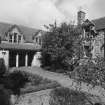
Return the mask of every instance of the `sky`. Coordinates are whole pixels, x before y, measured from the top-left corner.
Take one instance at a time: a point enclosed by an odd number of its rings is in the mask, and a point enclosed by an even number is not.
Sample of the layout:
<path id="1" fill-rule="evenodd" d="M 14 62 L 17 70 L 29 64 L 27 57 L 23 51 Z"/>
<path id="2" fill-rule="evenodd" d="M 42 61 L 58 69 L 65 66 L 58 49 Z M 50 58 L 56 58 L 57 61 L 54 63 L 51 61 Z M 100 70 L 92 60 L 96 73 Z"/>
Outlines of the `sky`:
<path id="1" fill-rule="evenodd" d="M 22 25 L 39 29 L 43 29 L 44 27 L 42 26 L 54 23 L 55 19 L 59 25 L 63 21 L 70 22 L 72 21 L 76 23 L 77 15 L 78 10 L 83 10 L 86 14 L 86 18 L 91 19 L 89 20 L 99 18 L 105 16 L 105 0 L 0 0 L 0 22 L 5 22 Z"/>

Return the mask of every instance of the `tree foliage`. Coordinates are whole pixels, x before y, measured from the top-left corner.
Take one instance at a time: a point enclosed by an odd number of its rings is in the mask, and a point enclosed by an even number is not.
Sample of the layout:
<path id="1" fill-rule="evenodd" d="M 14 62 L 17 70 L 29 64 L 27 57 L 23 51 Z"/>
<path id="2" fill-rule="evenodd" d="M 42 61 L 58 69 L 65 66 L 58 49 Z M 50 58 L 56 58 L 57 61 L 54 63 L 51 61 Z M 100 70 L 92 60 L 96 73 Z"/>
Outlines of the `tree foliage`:
<path id="1" fill-rule="evenodd" d="M 104 86 L 105 82 L 105 63 L 104 58 L 97 58 L 95 62 L 91 61 L 93 60 L 87 60 L 89 61 L 85 64 L 80 65 L 77 67 L 76 67 L 72 74 L 73 76 L 73 73 L 75 74 L 74 79 L 75 77 L 78 81 L 82 81 L 93 85 L 94 86 L 99 85 Z"/>
<path id="2" fill-rule="evenodd" d="M 79 30 L 73 25 L 68 24 L 64 23 L 63 23 L 58 27 L 55 22 L 55 24 L 54 25 L 50 25 L 49 27 L 49 31 L 45 34 L 43 38 L 42 53 L 42 59 L 41 57 L 42 66 L 44 67 L 48 66 L 54 70 L 61 69 L 65 70 L 70 69 L 71 65 L 71 59 L 75 56 L 77 49 L 76 51 L 77 47 L 77 43 L 79 47 L 79 44 L 78 44 L 80 40 L 79 41 L 80 37 L 79 34 L 80 34 Z"/>

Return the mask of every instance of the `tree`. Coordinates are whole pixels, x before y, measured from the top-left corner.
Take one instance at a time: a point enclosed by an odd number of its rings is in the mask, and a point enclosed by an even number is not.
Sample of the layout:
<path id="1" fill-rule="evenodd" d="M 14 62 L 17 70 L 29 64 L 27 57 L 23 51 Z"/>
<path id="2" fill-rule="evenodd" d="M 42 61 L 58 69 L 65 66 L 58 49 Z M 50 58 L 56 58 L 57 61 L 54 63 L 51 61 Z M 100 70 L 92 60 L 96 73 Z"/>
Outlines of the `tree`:
<path id="1" fill-rule="evenodd" d="M 76 53 L 77 55 L 77 51 L 76 49 L 78 48 L 76 47 L 80 48 L 80 47 L 77 46 L 79 46 L 81 45 L 77 44 L 81 42 L 79 42 L 80 37 L 80 33 L 78 29 L 73 25 L 67 24 L 68 23 L 63 23 L 58 27 L 55 21 L 55 24 L 54 25 L 50 24 L 48 28 L 48 26 L 46 27 L 50 30 L 44 35 L 43 39 L 42 52 L 42 56 L 41 60 L 42 64 L 42 67 L 46 67 L 47 66 L 54 70 L 56 70 L 61 69 L 66 70 L 70 68 L 71 68 L 71 60 L 75 55 Z"/>

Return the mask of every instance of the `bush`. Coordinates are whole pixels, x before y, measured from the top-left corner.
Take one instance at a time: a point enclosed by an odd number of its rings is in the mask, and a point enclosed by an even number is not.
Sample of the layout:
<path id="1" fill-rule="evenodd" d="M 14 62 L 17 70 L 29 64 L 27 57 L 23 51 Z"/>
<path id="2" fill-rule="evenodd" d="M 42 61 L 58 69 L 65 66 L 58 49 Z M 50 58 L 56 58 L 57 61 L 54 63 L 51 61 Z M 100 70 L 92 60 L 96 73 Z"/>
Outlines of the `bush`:
<path id="1" fill-rule="evenodd" d="M 86 98 L 84 97 L 86 97 L 84 93 L 79 92 L 71 90 L 67 89 L 69 88 L 64 88 L 60 87 L 62 88 L 57 88 L 51 91 L 50 96 L 49 104 L 52 105 L 83 105 L 87 103 L 85 102 L 88 102 Z"/>
<path id="2" fill-rule="evenodd" d="M 27 72 L 24 71 L 23 73 L 25 74 L 28 79 L 28 83 L 33 86 L 36 86 L 42 84 L 51 83 L 51 81 L 38 75 Z"/>
<path id="3" fill-rule="evenodd" d="M 31 76 L 31 73 L 28 77 L 31 84 L 32 85 L 36 86 L 40 84 L 43 79 L 43 78 L 37 75 L 33 75 L 33 73 Z"/>
<path id="4" fill-rule="evenodd" d="M 11 105 L 10 100 L 10 91 L 4 87 L 5 76 L 6 72 L 6 68 L 5 63 L 3 58 L 0 58 L 0 105 Z"/>
<path id="5" fill-rule="evenodd" d="M 5 63 L 3 58 L 0 58 L 0 77 L 1 77 L 5 74 L 6 70 L 6 68 Z"/>
<path id="6" fill-rule="evenodd" d="M 89 60 L 86 64 L 80 65 L 77 67 L 75 69 L 72 73 L 72 75 L 74 75 L 73 79 L 74 78 L 77 79 L 79 81 L 87 82 L 88 83 L 93 85 L 93 86 L 97 85 L 101 85 L 102 86 L 105 82 L 105 61 L 101 59 L 98 58 L 95 63 L 91 60 Z"/>
<path id="7" fill-rule="evenodd" d="M 10 94 L 8 90 L 3 87 L 2 88 L 0 84 L 0 105 L 11 105 L 10 102 Z"/>
<path id="8" fill-rule="evenodd" d="M 2 58 L 0 58 L 0 84 L 3 84 L 4 82 L 4 77 L 5 79 L 4 75 L 6 74 L 6 67 L 4 61 L 4 59 Z"/>
<path id="9" fill-rule="evenodd" d="M 27 76 L 25 76 L 27 75 L 20 71 L 15 71 L 11 73 L 4 78 L 4 84 L 5 88 L 10 89 L 14 92 L 12 93 L 15 94 L 19 95 L 20 93 L 20 88 L 24 87 L 25 83 L 29 81 Z"/>

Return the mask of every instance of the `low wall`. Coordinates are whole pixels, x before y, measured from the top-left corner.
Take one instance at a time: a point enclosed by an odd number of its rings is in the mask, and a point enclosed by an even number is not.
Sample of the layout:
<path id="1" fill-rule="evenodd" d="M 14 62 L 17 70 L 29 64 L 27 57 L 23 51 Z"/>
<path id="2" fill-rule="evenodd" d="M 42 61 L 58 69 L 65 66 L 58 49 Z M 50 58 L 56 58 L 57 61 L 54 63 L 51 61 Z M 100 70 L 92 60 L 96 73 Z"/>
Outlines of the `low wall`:
<path id="1" fill-rule="evenodd" d="M 49 95 L 52 89 L 49 89 L 40 91 L 36 92 L 33 92 L 21 95 L 15 103 L 15 105 L 49 105 L 49 100 L 50 96 Z"/>

